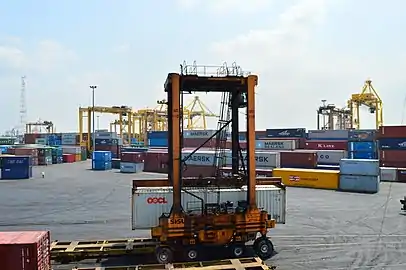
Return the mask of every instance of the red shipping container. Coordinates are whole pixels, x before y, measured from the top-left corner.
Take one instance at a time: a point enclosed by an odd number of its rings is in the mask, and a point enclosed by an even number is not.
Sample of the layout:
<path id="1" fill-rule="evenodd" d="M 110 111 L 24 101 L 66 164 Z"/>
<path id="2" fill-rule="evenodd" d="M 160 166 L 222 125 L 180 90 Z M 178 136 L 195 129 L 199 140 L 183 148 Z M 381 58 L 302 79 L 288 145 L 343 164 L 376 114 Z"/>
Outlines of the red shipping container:
<path id="1" fill-rule="evenodd" d="M 50 245 L 50 233 L 47 231 L 27 231 L 23 232 L 0 232 L 0 270 L 51 270 Z"/>
<path id="2" fill-rule="evenodd" d="M 348 145 L 348 141 L 343 140 L 337 141 L 328 141 L 320 140 L 316 141 L 310 140 L 306 140 L 304 149 L 315 150 L 347 150 Z"/>
<path id="3" fill-rule="evenodd" d="M 36 139 L 41 137 L 41 135 L 37 133 L 27 133 L 25 134 L 24 135 L 24 140 L 25 144 L 35 144 Z"/>
<path id="4" fill-rule="evenodd" d="M 193 165 L 189 165 L 185 166 L 182 172 L 182 176 L 185 177 L 214 177 L 216 173 L 216 167 L 211 166 Z"/>
<path id="5" fill-rule="evenodd" d="M 246 149 L 247 147 L 247 142 L 245 141 L 240 141 L 240 148 L 242 149 Z M 226 147 L 224 148 L 228 149 L 231 149 L 232 147 L 232 141 L 226 141 Z"/>
<path id="6" fill-rule="evenodd" d="M 380 138 L 405 138 L 406 136 L 406 126 L 381 126 L 378 131 L 377 136 L 378 140 Z"/>
<path id="7" fill-rule="evenodd" d="M 167 151 L 149 151 L 145 153 L 144 168 L 144 172 L 167 173 L 168 171 L 168 155 Z"/>
<path id="8" fill-rule="evenodd" d="M 191 138 L 185 139 L 184 137 L 183 142 L 183 147 L 186 148 L 190 147 L 193 148 L 199 147 L 210 148 L 214 148 L 216 145 L 216 139 L 212 139 L 205 143 L 207 139 L 205 138 Z"/>
<path id="9" fill-rule="evenodd" d="M 379 151 L 379 158 L 382 162 L 386 163 L 389 162 L 401 162 L 406 163 L 406 151 L 402 150 L 383 150 Z"/>
<path id="10" fill-rule="evenodd" d="M 14 153 L 16 155 L 27 155 L 35 157 L 39 156 L 38 155 L 38 149 L 34 148 L 15 148 Z"/>
<path id="11" fill-rule="evenodd" d="M 66 163 L 74 163 L 75 161 L 75 154 L 63 154 L 63 162 Z"/>
<path id="12" fill-rule="evenodd" d="M 280 151 L 280 163 L 282 168 L 290 168 L 288 167 L 297 168 L 307 168 L 312 169 L 317 167 L 317 152 L 309 151 L 304 152 L 286 151 Z"/>
<path id="13" fill-rule="evenodd" d="M 33 157 L 32 160 L 32 166 L 38 166 L 38 157 Z"/>
<path id="14" fill-rule="evenodd" d="M 406 167 L 406 162 L 387 161 L 384 161 L 380 160 L 380 167 L 386 167 L 397 168 L 401 168 Z"/>
<path id="15" fill-rule="evenodd" d="M 143 152 L 122 152 L 121 155 L 121 160 L 122 162 L 139 163 L 143 163 L 145 159 L 145 153 Z"/>

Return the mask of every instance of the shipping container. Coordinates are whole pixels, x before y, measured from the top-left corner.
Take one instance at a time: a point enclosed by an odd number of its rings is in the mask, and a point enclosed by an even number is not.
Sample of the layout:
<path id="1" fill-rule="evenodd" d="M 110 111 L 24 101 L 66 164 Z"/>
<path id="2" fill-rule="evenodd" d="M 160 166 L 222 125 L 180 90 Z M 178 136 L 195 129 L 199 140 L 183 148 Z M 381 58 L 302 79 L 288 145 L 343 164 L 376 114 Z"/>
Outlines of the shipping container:
<path id="1" fill-rule="evenodd" d="M 151 131 L 147 133 L 147 137 L 148 141 L 150 139 L 166 139 L 167 141 L 168 137 L 168 131 Z"/>
<path id="2" fill-rule="evenodd" d="M 39 138 L 35 139 L 35 144 L 47 145 L 47 139 L 43 138 Z"/>
<path id="3" fill-rule="evenodd" d="M 364 151 L 375 152 L 376 150 L 376 143 L 374 142 L 349 142 L 348 145 L 348 150 L 352 152 Z"/>
<path id="4" fill-rule="evenodd" d="M 296 140 L 257 140 L 256 143 L 256 149 L 262 149 L 281 150 L 293 150 L 297 148 L 297 144 Z"/>
<path id="5" fill-rule="evenodd" d="M 108 132 L 104 131 L 102 132 L 95 132 L 95 138 L 98 139 L 117 139 L 118 137 L 117 133 L 115 132 Z"/>
<path id="6" fill-rule="evenodd" d="M 187 130 L 183 131 L 183 138 L 187 139 L 192 138 L 203 138 L 207 139 L 213 136 L 217 131 L 218 130 Z"/>
<path id="7" fill-rule="evenodd" d="M 96 151 L 104 151 L 111 152 L 112 157 L 115 158 L 119 158 L 121 153 L 121 147 L 118 145 L 96 145 L 95 150 Z"/>
<path id="8" fill-rule="evenodd" d="M 24 143 L 27 144 L 35 144 L 35 139 L 40 137 L 40 134 L 39 134 L 28 133 L 24 134 Z"/>
<path id="9" fill-rule="evenodd" d="M 32 171 L 32 166 L 15 166 L 5 167 L 5 165 L 2 165 L 1 172 L 1 179 L 4 180 L 10 180 L 27 179 L 31 178 L 33 174 Z"/>
<path id="10" fill-rule="evenodd" d="M 217 169 L 218 168 L 213 166 L 199 165 L 187 165 L 182 167 L 182 176 L 185 177 L 214 177 L 216 173 Z"/>
<path id="11" fill-rule="evenodd" d="M 120 172 L 123 173 L 139 173 L 143 171 L 144 167 L 144 163 L 139 163 L 125 162 L 121 162 L 120 165 Z"/>
<path id="12" fill-rule="evenodd" d="M 358 142 L 362 141 L 369 142 L 373 141 L 377 138 L 376 137 L 377 130 L 371 129 L 366 129 L 364 130 L 349 130 L 348 136 L 348 140 L 354 142 Z"/>
<path id="13" fill-rule="evenodd" d="M 208 141 L 207 140 L 206 138 L 184 138 L 183 141 L 183 147 L 191 147 L 195 148 L 199 147 L 210 148 L 214 148 L 216 145 L 216 140 L 214 139 L 212 139 Z M 227 145 L 226 148 L 229 148 Z"/>
<path id="14" fill-rule="evenodd" d="M 317 164 L 320 165 L 338 165 L 340 162 L 340 160 L 347 157 L 347 151 L 343 150 L 318 150 L 316 151 L 317 155 Z"/>
<path id="15" fill-rule="evenodd" d="M 150 138 L 152 139 L 148 139 L 148 146 L 153 147 L 167 147 L 168 145 L 168 139 L 164 138 Z"/>
<path id="16" fill-rule="evenodd" d="M 43 166 L 52 165 L 52 156 L 38 156 L 38 165 Z"/>
<path id="17" fill-rule="evenodd" d="M 113 158 L 112 161 L 112 169 L 120 169 L 121 160 L 116 158 Z"/>
<path id="18" fill-rule="evenodd" d="M 198 151 L 192 154 L 191 156 L 192 151 L 183 151 L 182 156 L 182 160 L 185 160 L 185 163 L 188 165 L 210 166 L 212 166 L 216 165 L 214 160 L 215 156 L 215 152 L 213 151 Z M 187 159 L 187 160 L 184 159 L 188 158 Z"/>
<path id="19" fill-rule="evenodd" d="M 62 138 L 61 143 L 63 145 L 75 145 L 79 144 L 78 140 L 77 140 L 76 136 L 72 138 Z"/>
<path id="20" fill-rule="evenodd" d="M 247 149 L 247 142 L 245 141 L 239 141 L 239 145 L 240 149 L 245 150 Z M 225 148 L 228 149 L 232 149 L 232 141 L 226 141 L 226 145 Z M 215 148 L 216 144 L 216 142 L 214 142 L 213 146 L 210 148 Z"/>
<path id="21" fill-rule="evenodd" d="M 22 232 L 0 232 L 0 270 L 51 270 L 50 241 L 50 233 L 46 231 L 26 231 Z"/>
<path id="22" fill-rule="evenodd" d="M 139 163 L 144 163 L 144 161 L 146 153 L 144 152 L 121 152 L 121 160 L 122 162 Z"/>
<path id="23" fill-rule="evenodd" d="M 342 159 L 340 163 L 340 173 L 343 175 L 353 175 L 374 176 L 379 176 L 380 172 L 379 161 L 377 160 L 373 160 L 351 159 Z"/>
<path id="24" fill-rule="evenodd" d="M 397 180 L 398 169 L 396 168 L 385 167 L 381 167 L 380 170 L 380 180 L 383 181 L 392 182 L 396 182 Z"/>
<path id="25" fill-rule="evenodd" d="M 330 189 L 334 190 L 338 189 L 339 177 L 339 171 L 326 170 L 306 169 L 296 169 L 282 168 L 273 169 L 273 177 L 282 177 L 282 181 L 286 186 L 299 187 L 316 188 L 325 189 Z"/>
<path id="26" fill-rule="evenodd" d="M 359 152 L 349 152 L 348 154 L 348 158 L 351 159 L 377 159 L 377 153 L 375 152 L 357 151 Z"/>
<path id="27" fill-rule="evenodd" d="M 304 138 L 306 133 L 306 129 L 304 128 L 289 128 L 285 129 L 267 129 L 266 132 L 266 137 L 272 138 L 273 137 L 277 137 L 281 138 L 285 137 L 289 137 Z"/>
<path id="28" fill-rule="evenodd" d="M 32 157 L 27 155 L 28 156 L 20 156 L 14 155 L 16 156 L 3 156 L 2 159 L 2 163 L 3 167 L 27 167 L 32 166 Z"/>
<path id="29" fill-rule="evenodd" d="M 167 151 L 161 151 L 163 150 L 159 151 L 148 151 L 145 156 L 144 167 L 144 171 L 146 172 L 167 173 L 168 163 L 168 155 Z"/>
<path id="30" fill-rule="evenodd" d="M 317 153 L 314 151 L 281 151 L 280 154 L 280 167 L 285 168 L 304 168 L 313 169 L 317 167 L 317 158 L 318 160 Z"/>
<path id="31" fill-rule="evenodd" d="M 154 188 L 138 188 L 133 191 L 132 200 L 132 229 L 148 229 L 152 227 L 158 226 L 159 218 L 163 213 L 170 213 L 172 202 L 172 187 L 158 187 Z M 273 186 L 257 186 L 257 203 L 258 207 L 265 210 L 279 223 L 285 223 L 286 213 L 286 191 Z M 189 189 L 188 191 L 199 197 L 204 199 L 205 203 L 221 203 L 229 201 L 233 203 L 235 207 L 239 201 L 246 200 L 246 187 L 239 189 L 228 189 L 222 188 L 219 194 L 219 189 L 215 188 L 201 189 L 197 190 Z M 191 212 L 196 214 L 201 213 L 202 201 L 182 191 L 182 205 L 185 211 Z"/>
<path id="32" fill-rule="evenodd" d="M 112 168 L 112 162 L 110 161 L 94 160 L 92 162 L 92 170 L 103 170 L 101 171 L 107 170 L 111 170 Z"/>
<path id="33" fill-rule="evenodd" d="M 63 154 L 63 162 L 66 163 L 71 163 L 75 162 L 75 154 Z"/>
<path id="34" fill-rule="evenodd" d="M 377 134 L 377 139 L 390 138 L 405 138 L 406 130 L 406 126 L 381 126 L 378 131 Z"/>
<path id="35" fill-rule="evenodd" d="M 101 139 L 97 138 L 95 139 L 95 143 L 96 147 L 98 145 L 117 145 L 119 144 L 119 140 L 117 139 Z"/>
<path id="36" fill-rule="evenodd" d="M 255 137 L 256 139 L 260 139 L 267 138 L 267 134 L 266 130 L 261 130 L 263 131 L 255 131 Z"/>
<path id="37" fill-rule="evenodd" d="M 92 154 L 92 160 L 96 161 L 109 162 L 111 161 L 112 157 L 111 152 L 107 151 L 94 151 Z"/>
<path id="38" fill-rule="evenodd" d="M 406 138 L 383 138 L 378 141 L 380 151 L 381 150 L 406 150 Z"/>
<path id="39" fill-rule="evenodd" d="M 16 138 L 12 137 L 0 137 L 0 145 L 14 145 L 16 142 Z"/>
<path id="40" fill-rule="evenodd" d="M 406 168 L 399 168 L 395 171 L 397 171 L 397 181 L 402 182 L 406 182 Z"/>
<path id="41" fill-rule="evenodd" d="M 76 154 L 74 155 L 81 153 L 81 151 L 82 151 L 80 146 L 64 146 L 66 145 L 62 146 L 63 154 Z"/>
<path id="42" fill-rule="evenodd" d="M 257 168 L 277 168 L 281 166 L 281 160 L 280 153 L 278 152 L 262 152 L 256 151 L 255 155 L 256 165 Z M 231 166 L 232 164 L 232 160 L 231 155 L 229 152 L 226 157 L 225 167 L 226 166 Z M 244 159 L 244 163 L 246 167 L 247 164 L 247 157 L 246 152 L 243 152 L 242 155 Z M 240 165 L 242 165 L 242 162 L 240 162 Z"/>
<path id="43" fill-rule="evenodd" d="M 327 140 L 306 140 L 304 149 L 313 150 L 347 150 L 347 141 L 345 140 L 331 140 L 333 141 Z"/>
<path id="44" fill-rule="evenodd" d="M 308 139 L 311 140 L 348 140 L 349 132 L 348 130 L 309 130 L 308 133 Z"/>
<path id="45" fill-rule="evenodd" d="M 273 176 L 272 171 L 272 169 L 256 169 L 256 176 L 259 177 L 271 177 Z M 221 175 L 225 177 L 231 177 L 232 175 L 232 168 L 230 167 L 224 167 L 220 169 L 220 171 Z"/>
<path id="46" fill-rule="evenodd" d="M 81 154 L 76 154 L 75 157 L 75 162 L 80 162 L 82 157 L 81 158 Z"/>
<path id="47" fill-rule="evenodd" d="M 384 162 L 394 162 L 405 163 L 405 167 L 406 165 L 406 151 L 402 150 L 383 150 L 379 151 L 379 159 Z"/>
<path id="48" fill-rule="evenodd" d="M 352 192 L 367 193 L 371 193 L 371 194 L 380 192 L 379 191 L 380 183 L 379 175 L 374 176 L 370 175 L 345 175 L 341 174 L 340 177 L 339 186 L 339 190 L 342 191 Z"/>

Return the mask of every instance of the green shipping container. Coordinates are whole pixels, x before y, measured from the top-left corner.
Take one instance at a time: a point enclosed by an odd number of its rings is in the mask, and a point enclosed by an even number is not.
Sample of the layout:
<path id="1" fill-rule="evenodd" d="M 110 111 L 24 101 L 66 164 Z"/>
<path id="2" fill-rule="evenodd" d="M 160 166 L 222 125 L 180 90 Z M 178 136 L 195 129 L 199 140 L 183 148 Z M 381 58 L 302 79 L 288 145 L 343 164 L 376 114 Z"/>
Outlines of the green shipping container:
<path id="1" fill-rule="evenodd" d="M 85 147 L 82 147 L 81 150 L 81 161 L 86 161 L 87 159 L 87 151 Z"/>
<path id="2" fill-rule="evenodd" d="M 0 137 L 0 145 L 11 145 L 15 144 L 16 140 L 16 138 L 4 137 Z"/>
<path id="3" fill-rule="evenodd" d="M 48 157 L 52 157 L 52 148 L 44 147 L 42 148 L 38 148 L 38 155 L 41 156 Z"/>

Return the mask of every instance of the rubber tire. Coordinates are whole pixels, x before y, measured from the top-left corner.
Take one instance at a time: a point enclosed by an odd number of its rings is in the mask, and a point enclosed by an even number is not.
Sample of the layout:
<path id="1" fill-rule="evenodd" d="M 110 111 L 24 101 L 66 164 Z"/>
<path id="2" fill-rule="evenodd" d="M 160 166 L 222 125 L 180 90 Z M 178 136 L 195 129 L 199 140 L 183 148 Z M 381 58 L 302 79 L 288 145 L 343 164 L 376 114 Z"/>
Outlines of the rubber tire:
<path id="1" fill-rule="evenodd" d="M 172 249 L 168 247 L 157 247 L 155 253 L 156 259 L 159 264 L 166 264 L 171 263 L 173 262 L 174 254 Z"/>
<path id="2" fill-rule="evenodd" d="M 200 258 L 200 253 L 198 249 L 196 248 L 187 248 L 184 253 L 184 255 L 185 259 L 189 262 L 192 262 L 198 260 L 199 256 Z M 191 255 L 194 254 L 194 257 L 189 256 Z"/>
<path id="3" fill-rule="evenodd" d="M 253 246 L 254 250 L 258 257 L 259 257 L 263 260 L 266 260 L 271 258 L 274 253 L 274 247 L 271 241 L 267 238 L 262 237 L 256 239 Z"/>
<path id="4" fill-rule="evenodd" d="M 234 244 L 229 247 L 230 249 L 230 253 L 233 258 L 240 258 L 244 256 L 246 250 L 246 246 L 242 244 Z M 240 252 L 235 252 L 238 250 Z"/>

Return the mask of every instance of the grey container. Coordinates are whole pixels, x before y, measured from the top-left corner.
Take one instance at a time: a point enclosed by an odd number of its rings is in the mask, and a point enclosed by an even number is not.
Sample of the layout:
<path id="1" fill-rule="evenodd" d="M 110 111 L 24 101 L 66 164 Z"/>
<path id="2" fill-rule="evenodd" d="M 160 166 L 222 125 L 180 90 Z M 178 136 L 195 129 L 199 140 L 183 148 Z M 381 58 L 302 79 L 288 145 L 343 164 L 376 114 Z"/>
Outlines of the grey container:
<path id="1" fill-rule="evenodd" d="M 349 135 L 349 131 L 347 130 L 309 130 L 308 133 L 308 139 L 313 140 L 335 140 L 333 139 L 340 140 L 347 140 Z"/>
<path id="2" fill-rule="evenodd" d="M 371 176 L 351 175 L 340 175 L 339 184 L 339 190 L 342 191 L 352 192 L 365 193 L 371 193 L 369 194 L 377 193 L 379 192 L 380 184 L 380 177 L 378 176 Z"/>

